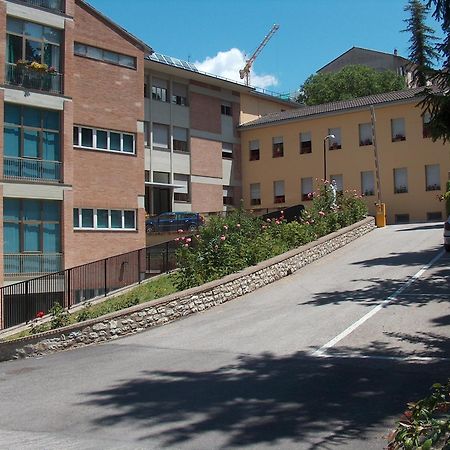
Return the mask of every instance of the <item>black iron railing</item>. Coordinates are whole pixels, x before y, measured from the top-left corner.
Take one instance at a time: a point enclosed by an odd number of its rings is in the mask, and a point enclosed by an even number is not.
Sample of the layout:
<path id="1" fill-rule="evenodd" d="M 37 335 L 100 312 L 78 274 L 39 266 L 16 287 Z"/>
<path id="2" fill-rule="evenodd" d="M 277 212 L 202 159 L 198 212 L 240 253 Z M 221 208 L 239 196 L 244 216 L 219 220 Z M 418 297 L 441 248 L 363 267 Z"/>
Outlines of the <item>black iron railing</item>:
<path id="1" fill-rule="evenodd" d="M 176 268 L 176 261 L 175 252 L 178 245 L 174 240 L 162 244 L 137 250 L 96 261 L 83 265 L 6 286 L 0 288 L 1 328 L 5 329 L 34 319 L 39 311 L 47 313 L 56 302 L 65 308 L 69 308 L 77 304 L 100 296 L 104 296 L 119 289 L 142 281 L 156 275 L 167 272 Z"/>
<path id="2" fill-rule="evenodd" d="M 32 6 L 60 13 L 64 13 L 64 0 L 20 0 L 22 4 L 23 3 Z"/>
<path id="3" fill-rule="evenodd" d="M 51 93 L 62 93 L 62 74 L 45 72 L 46 71 L 35 70 L 25 65 L 19 65 L 8 63 L 6 65 L 6 73 L 5 82 L 10 85 L 19 86 L 28 89 L 50 92 Z"/>
<path id="4" fill-rule="evenodd" d="M 35 181 L 50 182 L 62 182 L 62 162 L 38 159 L 5 156 L 4 159 L 3 169 L 4 177 L 10 179 L 23 179 Z"/>

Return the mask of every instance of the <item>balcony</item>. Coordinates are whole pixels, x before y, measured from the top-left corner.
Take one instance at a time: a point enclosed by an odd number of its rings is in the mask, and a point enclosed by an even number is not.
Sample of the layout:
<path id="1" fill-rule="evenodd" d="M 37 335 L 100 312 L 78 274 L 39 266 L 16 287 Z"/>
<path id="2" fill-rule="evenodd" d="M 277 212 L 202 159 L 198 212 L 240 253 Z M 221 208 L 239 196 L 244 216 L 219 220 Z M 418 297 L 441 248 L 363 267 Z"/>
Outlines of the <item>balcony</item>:
<path id="1" fill-rule="evenodd" d="M 16 157 L 10 157 L 4 156 L 4 168 L 3 170 L 5 179 L 50 182 L 62 182 L 62 163 L 58 161 L 52 161 L 37 159 L 32 159 Z"/>
<path id="2" fill-rule="evenodd" d="M 63 254 L 45 254 L 41 253 L 29 254 L 22 253 L 20 254 L 4 254 L 4 271 L 5 277 L 14 278 L 18 278 L 23 276 L 34 277 L 48 273 L 57 272 L 62 270 L 62 264 Z"/>
<path id="3" fill-rule="evenodd" d="M 64 0 L 20 0 L 20 2 L 31 6 L 48 10 L 59 13 L 64 13 Z"/>
<path id="4" fill-rule="evenodd" d="M 54 72 L 52 73 L 47 71 L 35 70 L 26 65 L 19 65 L 8 63 L 6 65 L 6 71 L 5 82 L 10 85 L 19 86 L 23 88 L 60 94 L 62 91 L 62 74 Z"/>

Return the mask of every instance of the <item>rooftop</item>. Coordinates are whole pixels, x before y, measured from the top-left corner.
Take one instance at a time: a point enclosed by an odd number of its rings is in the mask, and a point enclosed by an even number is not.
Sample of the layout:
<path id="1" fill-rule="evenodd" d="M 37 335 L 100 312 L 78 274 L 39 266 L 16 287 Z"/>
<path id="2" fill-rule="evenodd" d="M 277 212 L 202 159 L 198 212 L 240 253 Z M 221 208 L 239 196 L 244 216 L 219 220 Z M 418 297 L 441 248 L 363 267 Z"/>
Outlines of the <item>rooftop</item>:
<path id="1" fill-rule="evenodd" d="M 400 91 L 378 94 L 352 99 L 311 106 L 305 106 L 294 110 L 277 113 L 272 113 L 261 117 L 257 119 L 243 124 L 238 127 L 242 129 L 268 125 L 285 121 L 296 120 L 304 118 L 323 114 L 350 110 L 384 104 L 411 100 L 415 100 L 419 101 L 419 97 L 423 94 L 424 88 L 420 87 Z"/>

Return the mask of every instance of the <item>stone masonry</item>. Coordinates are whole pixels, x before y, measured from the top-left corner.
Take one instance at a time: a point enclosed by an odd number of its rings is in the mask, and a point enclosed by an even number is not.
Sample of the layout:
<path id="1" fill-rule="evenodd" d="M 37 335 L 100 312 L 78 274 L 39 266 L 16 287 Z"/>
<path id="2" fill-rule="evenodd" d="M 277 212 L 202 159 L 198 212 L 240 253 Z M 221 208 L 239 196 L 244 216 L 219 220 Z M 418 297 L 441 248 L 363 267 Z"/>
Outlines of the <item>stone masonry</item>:
<path id="1" fill-rule="evenodd" d="M 189 315 L 208 309 L 239 297 L 291 274 L 314 261 L 351 242 L 376 228 L 372 216 L 357 223 L 303 246 L 236 273 L 195 288 L 176 293 L 158 300 L 138 305 L 92 320 L 13 341 L 0 343 L 0 361 L 41 355 L 111 340 L 157 326 L 166 324 Z"/>

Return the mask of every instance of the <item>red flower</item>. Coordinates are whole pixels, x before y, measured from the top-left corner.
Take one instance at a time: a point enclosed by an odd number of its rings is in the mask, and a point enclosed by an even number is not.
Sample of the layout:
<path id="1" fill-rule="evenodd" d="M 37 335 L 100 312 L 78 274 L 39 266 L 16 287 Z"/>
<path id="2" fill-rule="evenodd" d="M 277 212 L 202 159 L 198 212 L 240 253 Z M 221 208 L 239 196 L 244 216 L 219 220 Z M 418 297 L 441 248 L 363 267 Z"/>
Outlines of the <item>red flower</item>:
<path id="1" fill-rule="evenodd" d="M 39 311 L 38 313 L 37 311 L 36 318 L 40 318 L 44 317 L 45 313 L 43 311 Z"/>

